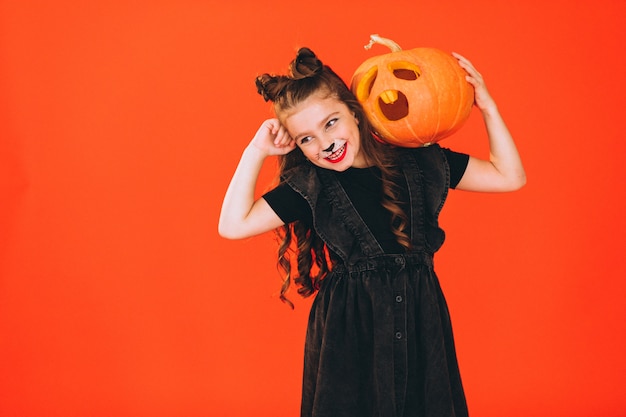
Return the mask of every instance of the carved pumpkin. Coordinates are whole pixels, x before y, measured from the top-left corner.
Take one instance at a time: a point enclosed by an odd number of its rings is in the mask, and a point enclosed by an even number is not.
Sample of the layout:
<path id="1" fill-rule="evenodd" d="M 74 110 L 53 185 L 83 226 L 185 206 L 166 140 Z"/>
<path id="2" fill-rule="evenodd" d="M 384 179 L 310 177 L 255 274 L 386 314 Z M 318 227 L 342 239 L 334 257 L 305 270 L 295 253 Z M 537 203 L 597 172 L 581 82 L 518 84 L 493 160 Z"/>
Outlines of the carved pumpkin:
<path id="1" fill-rule="evenodd" d="M 371 42 L 364 47 L 369 50 L 375 42 L 389 47 L 393 52 L 371 58 L 362 63 L 354 73 L 351 84 L 351 89 L 364 108 L 377 136 L 383 141 L 403 147 L 420 147 L 434 143 L 450 135 L 459 129 L 469 117 L 474 99 L 473 87 L 465 80 L 466 74 L 453 56 L 435 48 L 420 48 L 404 51 L 393 41 L 371 34 Z"/>

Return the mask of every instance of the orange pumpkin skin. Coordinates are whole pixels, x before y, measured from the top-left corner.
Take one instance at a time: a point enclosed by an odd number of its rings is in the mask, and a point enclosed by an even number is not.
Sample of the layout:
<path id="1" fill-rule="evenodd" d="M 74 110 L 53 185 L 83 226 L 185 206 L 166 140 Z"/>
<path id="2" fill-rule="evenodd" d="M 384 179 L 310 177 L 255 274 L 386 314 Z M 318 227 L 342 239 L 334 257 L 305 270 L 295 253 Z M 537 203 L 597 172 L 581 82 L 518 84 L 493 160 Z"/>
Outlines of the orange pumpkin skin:
<path id="1" fill-rule="evenodd" d="M 370 58 L 361 64 L 352 77 L 351 88 L 362 105 L 378 137 L 384 141 L 401 147 L 416 147 L 425 146 L 439 141 L 459 130 L 470 115 L 474 100 L 473 87 L 465 80 L 466 74 L 453 56 L 436 48 L 417 48 L 410 50 L 401 50 Z"/>

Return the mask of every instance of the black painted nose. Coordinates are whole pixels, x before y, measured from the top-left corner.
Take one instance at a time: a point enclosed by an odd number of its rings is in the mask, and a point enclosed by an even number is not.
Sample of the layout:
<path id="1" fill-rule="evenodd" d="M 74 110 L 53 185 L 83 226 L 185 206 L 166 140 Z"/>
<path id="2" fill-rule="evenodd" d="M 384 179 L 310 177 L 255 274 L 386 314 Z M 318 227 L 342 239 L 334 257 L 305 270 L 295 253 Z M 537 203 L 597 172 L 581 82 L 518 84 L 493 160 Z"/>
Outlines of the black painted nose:
<path id="1" fill-rule="evenodd" d="M 332 151 L 334 147 L 334 141 L 328 148 L 323 150 L 323 152 L 328 152 L 328 153 L 332 152 Z"/>

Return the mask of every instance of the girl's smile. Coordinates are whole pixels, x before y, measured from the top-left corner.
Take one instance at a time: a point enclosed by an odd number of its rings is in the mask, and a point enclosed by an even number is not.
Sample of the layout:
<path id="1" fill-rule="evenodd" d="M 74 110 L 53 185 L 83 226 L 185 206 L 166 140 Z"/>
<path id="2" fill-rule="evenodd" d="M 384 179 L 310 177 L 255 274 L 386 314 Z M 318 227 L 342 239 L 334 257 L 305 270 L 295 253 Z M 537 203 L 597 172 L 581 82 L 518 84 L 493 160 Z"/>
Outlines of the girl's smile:
<path id="1" fill-rule="evenodd" d="M 346 155 L 347 143 L 344 143 L 343 145 L 326 157 L 324 158 L 327 160 L 332 163 L 338 163 L 342 161 Z"/>

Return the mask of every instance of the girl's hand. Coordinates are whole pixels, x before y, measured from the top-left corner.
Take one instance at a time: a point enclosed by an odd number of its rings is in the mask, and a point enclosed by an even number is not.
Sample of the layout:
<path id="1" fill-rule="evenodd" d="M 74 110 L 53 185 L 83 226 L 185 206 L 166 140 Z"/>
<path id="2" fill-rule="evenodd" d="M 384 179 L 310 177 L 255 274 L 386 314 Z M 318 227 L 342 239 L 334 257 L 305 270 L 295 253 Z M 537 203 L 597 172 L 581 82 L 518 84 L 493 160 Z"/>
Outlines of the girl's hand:
<path id="1" fill-rule="evenodd" d="M 284 155 L 288 153 L 294 149 L 296 145 L 284 127 L 280 124 L 279 120 L 274 118 L 266 120 L 262 123 L 251 142 L 253 146 L 262 152 L 267 156 Z"/>
<path id="2" fill-rule="evenodd" d="M 484 80 L 482 76 L 468 59 L 457 53 L 453 52 L 452 55 L 458 59 L 459 64 L 467 73 L 466 80 L 474 87 L 475 99 L 475 104 L 481 111 L 488 110 L 495 107 L 495 102 L 487 90 Z"/>

